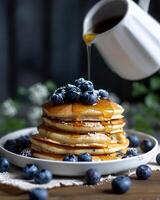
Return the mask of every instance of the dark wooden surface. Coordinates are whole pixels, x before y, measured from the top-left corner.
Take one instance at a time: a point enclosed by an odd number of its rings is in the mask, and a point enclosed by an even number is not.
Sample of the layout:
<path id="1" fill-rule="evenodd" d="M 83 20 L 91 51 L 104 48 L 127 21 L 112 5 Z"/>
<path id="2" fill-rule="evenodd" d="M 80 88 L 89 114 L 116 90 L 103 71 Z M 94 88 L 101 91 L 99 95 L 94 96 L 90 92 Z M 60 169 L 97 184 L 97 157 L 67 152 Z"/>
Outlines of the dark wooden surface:
<path id="1" fill-rule="evenodd" d="M 63 187 L 49 190 L 49 200 L 76 200 L 82 200 L 80 199 L 87 200 L 93 199 L 98 200 L 150 200 L 159 200 L 160 198 L 160 172 L 158 171 L 154 172 L 152 176 L 149 180 L 143 181 L 138 180 L 134 177 L 132 177 L 132 183 L 133 183 L 132 187 L 129 191 L 128 193 L 122 195 L 114 194 L 111 189 L 111 184 L 109 183 L 104 183 L 97 186 L 85 186 Z M 26 192 L 21 191 L 15 188 L 2 185 L 0 185 L 0 199 L 3 200 L 25 200 L 29 199 L 28 197 L 28 193 Z"/>

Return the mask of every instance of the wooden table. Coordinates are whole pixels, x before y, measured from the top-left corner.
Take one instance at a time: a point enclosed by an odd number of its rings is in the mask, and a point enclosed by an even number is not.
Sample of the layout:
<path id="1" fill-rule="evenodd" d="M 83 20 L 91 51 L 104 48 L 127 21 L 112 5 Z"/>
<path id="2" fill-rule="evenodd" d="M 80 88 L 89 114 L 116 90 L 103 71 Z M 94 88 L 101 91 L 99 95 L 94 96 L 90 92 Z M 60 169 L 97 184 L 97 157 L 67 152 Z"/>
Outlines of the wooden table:
<path id="1" fill-rule="evenodd" d="M 160 200 L 160 171 L 158 171 L 153 173 L 152 177 L 148 180 L 145 181 L 137 180 L 136 177 L 132 177 L 132 183 L 133 183 L 132 187 L 128 193 L 122 195 L 114 194 L 111 189 L 111 184 L 109 183 L 103 183 L 97 186 L 83 186 L 63 187 L 50 190 L 49 191 L 49 200 L 82 200 L 94 200 L 92 199 L 99 200 Z M 28 194 L 16 188 L 10 187 L 4 185 L 0 185 L 0 200 L 28 200 Z"/>

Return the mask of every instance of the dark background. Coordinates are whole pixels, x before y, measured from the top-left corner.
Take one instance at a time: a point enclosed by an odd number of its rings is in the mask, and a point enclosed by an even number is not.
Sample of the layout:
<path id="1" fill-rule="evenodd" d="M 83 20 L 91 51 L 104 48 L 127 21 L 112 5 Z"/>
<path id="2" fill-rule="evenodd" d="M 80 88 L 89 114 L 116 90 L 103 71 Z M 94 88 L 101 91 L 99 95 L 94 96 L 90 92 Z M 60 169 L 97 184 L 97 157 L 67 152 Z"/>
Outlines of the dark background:
<path id="1" fill-rule="evenodd" d="M 13 97 L 16 93 L 18 86 L 29 86 L 36 82 L 48 80 L 49 79 L 55 81 L 58 85 L 62 85 L 72 81 L 77 78 L 82 76 L 87 78 L 87 66 L 86 51 L 84 43 L 82 39 L 82 23 L 85 15 L 92 5 L 96 3 L 99 0 L 0 0 L 0 102 L 9 96 Z M 116 93 L 124 100 L 130 100 L 131 96 L 131 90 L 132 82 L 123 80 L 110 71 L 95 48 L 93 48 L 92 59 L 92 73 L 91 78 L 95 83 L 97 88 L 104 88 Z M 156 19 L 160 19 L 160 0 L 151 0 L 150 12 Z"/>

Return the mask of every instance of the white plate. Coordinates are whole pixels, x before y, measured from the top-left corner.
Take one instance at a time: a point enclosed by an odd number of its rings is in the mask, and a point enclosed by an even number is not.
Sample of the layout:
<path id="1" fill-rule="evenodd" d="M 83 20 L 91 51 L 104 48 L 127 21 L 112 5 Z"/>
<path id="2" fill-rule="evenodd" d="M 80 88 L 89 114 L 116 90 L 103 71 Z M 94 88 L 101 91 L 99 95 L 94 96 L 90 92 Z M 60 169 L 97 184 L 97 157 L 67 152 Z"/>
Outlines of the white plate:
<path id="1" fill-rule="evenodd" d="M 41 168 L 44 168 L 52 171 L 54 175 L 67 176 L 83 176 L 88 169 L 90 168 L 94 168 L 96 169 L 103 175 L 118 173 L 123 171 L 135 168 L 141 164 L 145 164 L 152 160 L 156 155 L 158 150 L 158 141 L 153 137 L 149 135 L 139 132 L 132 130 L 126 130 L 127 134 L 131 134 L 133 133 L 137 135 L 141 140 L 147 138 L 151 140 L 154 144 L 154 145 L 153 149 L 148 152 L 135 157 L 127 158 L 119 160 L 101 161 L 99 162 L 85 162 L 77 163 L 58 161 L 54 161 L 42 159 L 32 158 L 19 155 L 13 153 L 6 150 L 3 146 L 5 142 L 9 139 L 14 139 L 20 136 L 29 134 L 36 131 L 36 128 L 28 128 L 10 133 L 0 139 L 0 149 L 1 155 L 2 155 L 10 160 L 10 162 L 17 166 L 22 167 L 23 167 L 27 164 L 33 163 L 37 165 Z"/>

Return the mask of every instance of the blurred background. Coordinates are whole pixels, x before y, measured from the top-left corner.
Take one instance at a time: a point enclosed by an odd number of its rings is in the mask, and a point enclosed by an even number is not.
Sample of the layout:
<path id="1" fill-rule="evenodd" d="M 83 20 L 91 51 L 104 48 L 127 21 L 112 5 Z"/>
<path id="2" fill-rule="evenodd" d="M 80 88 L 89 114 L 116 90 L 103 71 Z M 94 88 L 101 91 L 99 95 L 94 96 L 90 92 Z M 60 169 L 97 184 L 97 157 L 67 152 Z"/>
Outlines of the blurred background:
<path id="1" fill-rule="evenodd" d="M 81 77 L 87 78 L 87 65 L 86 48 L 82 38 L 82 25 L 84 17 L 88 10 L 99 0 L 7 0 L 0 0 L 0 92 L 0 104 L 1 108 L 0 121 L 0 132 L 5 133 L 12 130 L 32 125 L 36 125 L 41 112 L 40 107 L 43 102 L 49 97 L 50 92 L 54 90 L 58 86 L 73 82 L 76 78 Z M 160 123 L 160 110 L 159 105 L 160 101 L 159 97 L 160 91 L 160 78 L 158 73 L 152 77 L 142 81 L 135 83 L 128 81 L 122 79 L 112 72 L 106 65 L 95 47 L 93 47 L 92 54 L 91 80 L 95 83 L 95 88 L 103 88 L 112 93 L 111 96 L 118 102 L 123 104 L 126 110 L 126 114 L 128 121 L 129 127 L 133 127 L 139 130 L 143 130 L 152 133 L 159 131 Z M 160 0 L 151 0 L 150 14 L 160 22 Z"/>

